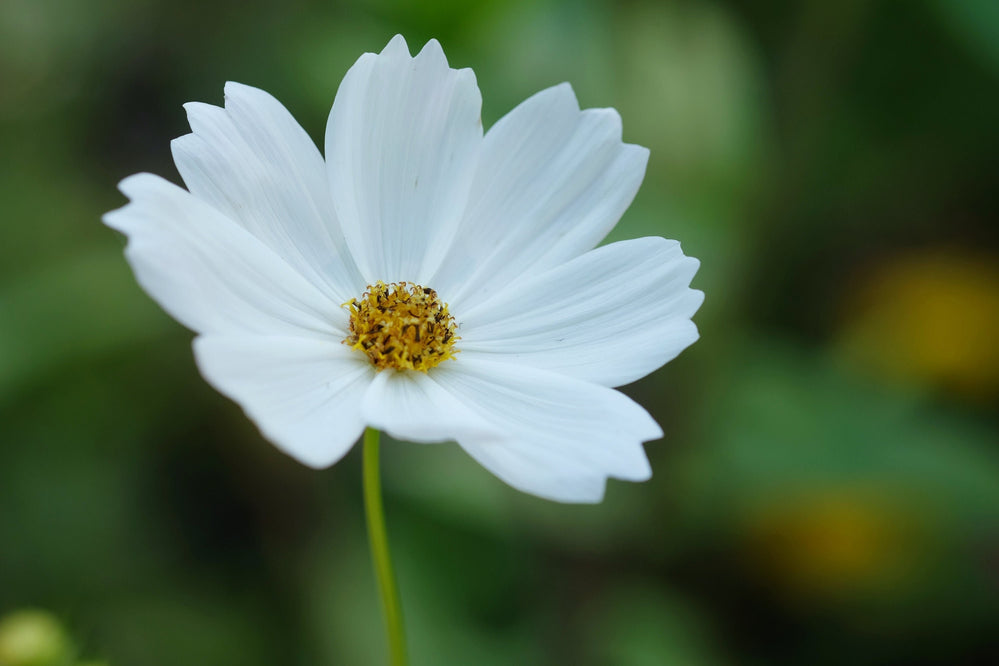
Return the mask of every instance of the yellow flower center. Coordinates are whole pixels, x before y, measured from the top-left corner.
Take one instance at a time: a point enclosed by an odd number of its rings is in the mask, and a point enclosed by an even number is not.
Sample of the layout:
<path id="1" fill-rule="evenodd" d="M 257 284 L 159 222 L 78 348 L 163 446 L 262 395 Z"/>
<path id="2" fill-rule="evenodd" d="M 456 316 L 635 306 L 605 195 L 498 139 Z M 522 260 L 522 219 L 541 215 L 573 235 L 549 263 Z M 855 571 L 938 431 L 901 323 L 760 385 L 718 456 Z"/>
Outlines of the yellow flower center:
<path id="1" fill-rule="evenodd" d="M 441 302 L 433 289 L 407 282 L 385 283 L 380 282 L 368 286 L 364 294 L 343 304 L 350 313 L 349 335 L 342 343 L 364 352 L 379 371 L 386 369 L 427 371 L 445 360 L 454 358 L 457 325 L 453 316 L 449 314 L 447 304 Z"/>

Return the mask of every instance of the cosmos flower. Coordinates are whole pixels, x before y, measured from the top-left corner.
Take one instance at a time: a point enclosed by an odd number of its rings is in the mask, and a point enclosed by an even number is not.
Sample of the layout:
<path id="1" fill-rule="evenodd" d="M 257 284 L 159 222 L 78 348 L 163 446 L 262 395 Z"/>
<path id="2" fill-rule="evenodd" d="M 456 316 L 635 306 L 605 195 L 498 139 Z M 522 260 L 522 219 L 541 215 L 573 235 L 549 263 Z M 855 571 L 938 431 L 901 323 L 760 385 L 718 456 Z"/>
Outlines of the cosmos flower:
<path id="1" fill-rule="evenodd" d="M 280 102 L 257 88 L 227 83 L 224 108 L 198 103 L 186 104 L 192 132 L 173 141 L 173 155 L 187 191 L 149 173 L 130 176 L 119 185 L 131 203 L 104 216 L 104 223 L 128 235 L 126 254 L 142 287 L 170 314 L 197 334 L 193 347 L 200 372 L 215 388 L 238 403 L 272 443 L 306 465 L 322 469 L 341 459 L 368 426 L 412 442 L 453 441 L 504 482 L 527 493 L 564 502 L 599 502 L 608 477 L 639 482 L 652 474 L 642 444 L 663 434 L 644 408 L 613 388 L 637 380 L 669 361 L 698 338 L 691 318 L 704 296 L 688 286 L 699 262 L 682 254 L 678 243 L 653 236 L 597 247 L 630 204 L 644 176 L 649 151 L 621 141 L 621 121 L 614 109 L 580 109 L 568 83 L 530 96 L 483 134 L 480 93 L 471 69 L 451 70 L 436 40 L 412 58 L 403 37 L 395 36 L 380 54 L 363 54 L 346 75 L 334 99 L 326 131 L 325 158 Z"/>

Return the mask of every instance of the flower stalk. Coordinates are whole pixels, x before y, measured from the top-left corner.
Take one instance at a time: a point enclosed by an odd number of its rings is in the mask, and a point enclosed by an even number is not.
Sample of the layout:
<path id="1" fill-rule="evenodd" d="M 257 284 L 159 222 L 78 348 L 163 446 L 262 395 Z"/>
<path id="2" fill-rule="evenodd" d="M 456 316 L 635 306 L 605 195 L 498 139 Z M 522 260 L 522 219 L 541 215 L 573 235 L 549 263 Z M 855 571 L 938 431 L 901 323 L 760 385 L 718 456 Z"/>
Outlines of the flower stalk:
<path id="1" fill-rule="evenodd" d="M 392 564 L 386 531 L 380 481 L 379 460 L 380 433 L 377 429 L 366 428 L 363 440 L 363 483 L 367 526 L 374 570 L 379 590 L 389 649 L 389 662 L 391 666 L 406 666 L 408 662 L 402 611 L 394 571 Z"/>

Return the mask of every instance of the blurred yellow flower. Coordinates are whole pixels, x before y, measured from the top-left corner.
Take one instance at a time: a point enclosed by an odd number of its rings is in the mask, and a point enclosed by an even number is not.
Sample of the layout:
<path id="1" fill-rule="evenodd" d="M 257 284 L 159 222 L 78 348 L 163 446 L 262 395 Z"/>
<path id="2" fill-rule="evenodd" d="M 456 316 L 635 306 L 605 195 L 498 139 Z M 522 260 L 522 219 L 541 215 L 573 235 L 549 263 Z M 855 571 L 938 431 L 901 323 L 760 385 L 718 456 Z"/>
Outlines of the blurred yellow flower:
<path id="1" fill-rule="evenodd" d="M 914 571 L 913 564 L 921 555 L 918 524 L 912 511 L 884 493 L 849 487 L 814 489 L 787 496 L 751 511 L 745 521 L 744 532 L 754 567 L 787 591 L 798 597 L 818 599 L 847 597 L 873 590 L 892 591 Z"/>
<path id="2" fill-rule="evenodd" d="M 848 357 L 874 372 L 907 382 L 936 386 L 969 395 L 988 397 L 999 391 L 999 278 L 999 259 L 963 251 L 927 251 L 908 254 L 887 263 L 867 278 L 851 295 L 840 343 Z"/>

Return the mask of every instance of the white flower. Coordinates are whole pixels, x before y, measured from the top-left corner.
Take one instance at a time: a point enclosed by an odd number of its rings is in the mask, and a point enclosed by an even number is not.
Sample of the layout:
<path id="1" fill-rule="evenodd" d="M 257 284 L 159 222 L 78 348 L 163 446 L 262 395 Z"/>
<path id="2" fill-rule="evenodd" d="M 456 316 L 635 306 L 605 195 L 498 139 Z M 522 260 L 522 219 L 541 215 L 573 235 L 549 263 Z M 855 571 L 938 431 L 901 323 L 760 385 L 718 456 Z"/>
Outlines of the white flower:
<path id="1" fill-rule="evenodd" d="M 364 54 L 348 72 L 337 93 L 327 124 L 325 158 L 280 102 L 261 90 L 229 82 L 225 88 L 225 109 L 198 103 L 185 105 L 193 132 L 172 142 L 173 156 L 189 192 L 147 173 L 128 177 L 119 185 L 131 203 L 104 216 L 105 223 L 129 236 L 126 254 L 143 288 L 179 321 L 197 333 L 193 348 L 200 371 L 214 387 L 240 404 L 268 439 L 301 462 L 319 468 L 333 464 L 349 450 L 368 425 L 399 439 L 420 442 L 454 441 L 498 477 L 519 490 L 566 503 L 600 501 L 607 476 L 639 482 L 652 474 L 641 443 L 663 436 L 660 428 L 642 407 L 612 388 L 637 380 L 669 361 L 698 337 L 691 319 L 704 297 L 688 286 L 699 262 L 682 254 L 678 243 L 654 236 L 595 248 L 627 209 L 643 178 L 649 151 L 621 141 L 621 119 L 613 109 L 580 110 L 568 83 L 549 88 L 527 99 L 483 134 L 480 117 L 481 96 L 471 69 L 451 70 L 437 41 L 430 41 L 415 58 L 399 35 L 379 54 Z"/>

